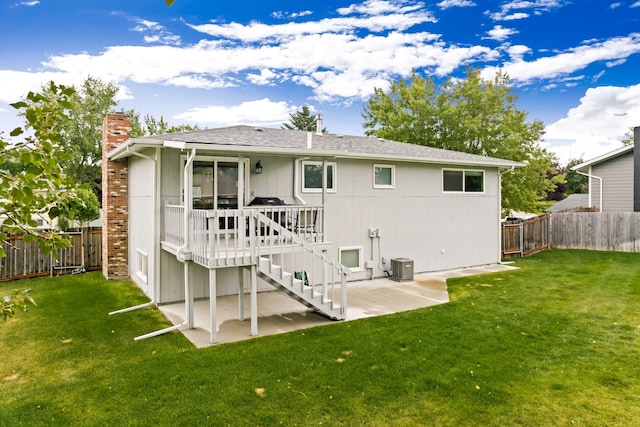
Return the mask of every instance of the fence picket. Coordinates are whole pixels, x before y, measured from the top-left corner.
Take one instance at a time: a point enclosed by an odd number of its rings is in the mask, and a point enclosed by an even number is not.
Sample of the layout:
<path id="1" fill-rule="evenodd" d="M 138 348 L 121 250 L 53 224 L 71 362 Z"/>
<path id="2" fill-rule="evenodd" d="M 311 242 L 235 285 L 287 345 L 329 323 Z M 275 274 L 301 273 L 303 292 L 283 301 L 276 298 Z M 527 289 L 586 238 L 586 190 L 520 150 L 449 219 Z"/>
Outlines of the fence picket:
<path id="1" fill-rule="evenodd" d="M 50 275 L 52 271 L 51 257 L 44 254 L 35 242 L 26 243 L 21 235 L 9 236 L 6 241 L 0 242 L 6 253 L 6 257 L 0 259 L 0 281 L 7 281 L 40 276 Z M 55 262 L 54 269 L 59 273 L 82 264 L 86 270 L 99 270 L 102 266 L 102 232 L 100 227 L 91 227 L 69 233 L 71 237 L 72 247 L 58 251 L 58 258 Z M 82 256 L 84 243 L 84 261 Z"/>

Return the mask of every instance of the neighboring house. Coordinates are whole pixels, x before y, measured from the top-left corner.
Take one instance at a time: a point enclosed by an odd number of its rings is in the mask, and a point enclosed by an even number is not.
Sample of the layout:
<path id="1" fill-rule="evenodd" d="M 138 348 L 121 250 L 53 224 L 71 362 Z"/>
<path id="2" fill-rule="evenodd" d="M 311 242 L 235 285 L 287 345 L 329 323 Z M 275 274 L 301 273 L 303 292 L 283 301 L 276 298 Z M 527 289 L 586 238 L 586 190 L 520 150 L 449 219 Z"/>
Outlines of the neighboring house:
<path id="1" fill-rule="evenodd" d="M 591 211 L 590 202 L 590 194 L 572 194 L 547 209 L 546 208 L 546 212 L 551 213 L 574 212 Z"/>
<path id="2" fill-rule="evenodd" d="M 634 150 L 635 143 L 618 149 L 573 167 L 577 172 L 589 177 L 589 195 L 588 206 L 593 206 L 598 211 L 640 211 L 640 153 Z M 640 128 L 635 128 L 635 140 L 638 141 Z"/>
<path id="3" fill-rule="evenodd" d="M 193 327 L 193 299 L 209 298 L 212 322 L 215 326 L 216 300 L 208 297 L 251 292 L 252 334 L 256 334 L 257 291 L 276 288 L 331 318 L 346 318 L 346 281 L 363 280 L 390 274 L 399 281 L 411 277 L 413 272 L 438 271 L 500 262 L 500 239 L 501 175 L 522 164 L 504 160 L 367 137 L 318 134 L 292 130 L 239 126 L 128 139 L 130 121 L 123 113 L 106 116 L 103 127 L 103 272 L 108 278 L 129 277 L 157 304 L 186 301 L 185 323 L 179 327 Z M 215 342 L 216 327 L 210 339 Z M 243 298 L 239 298 L 241 316 Z"/>

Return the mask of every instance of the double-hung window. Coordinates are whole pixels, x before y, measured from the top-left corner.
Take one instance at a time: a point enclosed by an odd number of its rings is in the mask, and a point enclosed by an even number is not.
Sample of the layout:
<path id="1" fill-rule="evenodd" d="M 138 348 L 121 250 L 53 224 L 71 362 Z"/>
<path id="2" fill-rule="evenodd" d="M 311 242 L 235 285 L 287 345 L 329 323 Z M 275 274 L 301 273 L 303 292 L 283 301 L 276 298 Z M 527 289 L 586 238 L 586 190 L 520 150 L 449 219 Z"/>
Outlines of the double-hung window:
<path id="1" fill-rule="evenodd" d="M 473 170 L 443 169 L 443 192 L 459 192 L 480 193 L 484 192 L 484 171 L 480 170 Z"/>

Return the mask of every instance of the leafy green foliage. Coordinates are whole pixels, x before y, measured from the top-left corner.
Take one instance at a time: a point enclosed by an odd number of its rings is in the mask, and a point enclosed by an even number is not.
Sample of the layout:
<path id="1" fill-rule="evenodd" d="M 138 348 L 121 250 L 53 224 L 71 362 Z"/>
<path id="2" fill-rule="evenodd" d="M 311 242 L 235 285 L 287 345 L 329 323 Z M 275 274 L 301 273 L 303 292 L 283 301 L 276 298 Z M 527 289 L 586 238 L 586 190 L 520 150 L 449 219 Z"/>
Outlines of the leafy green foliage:
<path id="1" fill-rule="evenodd" d="M 81 227 L 85 226 L 88 222 L 98 219 L 100 216 L 100 204 L 95 193 L 86 187 L 81 187 L 76 190 L 76 200 L 78 204 L 73 220 L 77 221 Z M 64 230 L 70 228 L 72 223 L 72 219 L 64 215 L 59 215 L 57 224 L 59 229 Z"/>
<path id="2" fill-rule="evenodd" d="M 0 316 L 4 322 L 6 319 L 15 315 L 17 309 L 20 309 L 24 311 L 28 311 L 30 305 L 37 305 L 34 300 L 29 294 L 31 289 L 22 290 L 14 289 L 12 294 L 0 298 Z"/>
<path id="3" fill-rule="evenodd" d="M 317 121 L 315 115 L 311 114 L 309 106 L 303 105 L 300 111 L 296 111 L 295 113 L 290 113 L 290 123 L 283 123 L 281 129 L 287 129 L 291 130 L 295 129 L 299 130 L 316 132 L 317 126 Z M 327 129 L 323 128 L 321 133 L 327 133 Z"/>
<path id="4" fill-rule="evenodd" d="M 105 116 L 116 104 L 115 98 L 119 89 L 115 83 L 106 83 L 96 78 L 88 77 L 79 88 L 74 87 L 74 91 L 69 95 L 66 115 L 70 118 L 61 123 L 58 131 L 60 138 L 58 142 L 59 150 L 67 155 L 58 159 L 64 171 L 76 183 L 87 184 L 99 196 L 101 189 L 101 170 L 100 163 L 102 156 L 102 123 Z M 41 90 L 44 97 L 53 97 L 50 87 L 45 85 Z"/>
<path id="5" fill-rule="evenodd" d="M 29 93 L 25 100 L 12 104 L 26 120 L 25 128 L 16 128 L 10 133 L 13 138 L 29 133 L 21 142 L 10 142 L 0 138 L 0 217 L 2 221 L 0 225 L 0 240 L 5 240 L 9 235 L 24 233 L 25 242 L 36 241 L 47 255 L 57 248 L 69 247 L 70 243 L 64 236 L 51 231 L 41 231 L 37 229 L 37 215 L 53 220 L 61 215 L 73 218 L 79 203 L 77 197 L 77 183 L 63 172 L 62 165 L 69 161 L 71 156 L 63 151 L 62 134 L 69 121 L 68 113 L 73 107 L 75 92 L 72 87 L 59 86 L 51 82 L 42 93 Z M 4 249 L 0 246 L 0 257 L 5 256 Z M 5 165 L 11 165 L 10 169 L 5 169 Z"/>
<path id="6" fill-rule="evenodd" d="M 567 194 L 583 194 L 588 193 L 588 182 L 589 178 L 587 176 L 578 174 L 576 171 L 572 170 L 572 166 L 573 167 L 584 162 L 581 157 L 580 159 L 571 159 L 568 163 L 565 168 L 565 172 L 567 184 Z"/>
<path id="7" fill-rule="evenodd" d="M 180 124 L 182 125 L 169 125 L 161 115 L 159 120 L 150 115 L 145 115 L 143 124 L 140 119 L 140 114 L 133 109 L 126 111 L 131 120 L 131 129 L 130 136 L 133 138 L 148 135 L 158 135 L 172 133 L 191 131 L 196 131 L 200 129 L 198 125 Z"/>
<path id="8" fill-rule="evenodd" d="M 511 90 L 507 75 L 499 72 L 492 81 L 482 79 L 479 69 L 468 68 L 466 78 L 462 80 L 447 79 L 441 87 L 437 87 L 433 80 L 424 78 L 413 72 L 409 80 L 401 79 L 392 83 L 388 92 L 376 88 L 363 112 L 365 134 L 387 139 L 500 158 L 525 163 L 526 166 L 503 176 L 503 210 L 533 210 L 539 200 L 543 199 L 548 191 L 552 191 L 557 183 L 563 182 L 564 176 L 555 174 L 552 167 L 553 155 L 538 145 L 544 133 L 544 125 L 541 121 L 526 122 L 526 113 L 516 107 L 517 96 Z"/>
<path id="9" fill-rule="evenodd" d="M 625 147 L 634 143 L 634 127 L 630 127 L 628 131 L 625 133 L 624 137 L 621 142 Z"/>

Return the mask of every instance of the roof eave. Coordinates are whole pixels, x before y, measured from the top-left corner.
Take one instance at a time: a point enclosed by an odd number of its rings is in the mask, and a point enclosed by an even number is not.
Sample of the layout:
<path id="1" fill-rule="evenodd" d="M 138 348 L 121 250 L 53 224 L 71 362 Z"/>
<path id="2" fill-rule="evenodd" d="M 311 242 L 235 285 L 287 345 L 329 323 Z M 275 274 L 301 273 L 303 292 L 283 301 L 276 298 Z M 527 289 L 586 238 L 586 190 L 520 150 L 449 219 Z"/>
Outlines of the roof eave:
<path id="1" fill-rule="evenodd" d="M 214 145 L 203 143 L 176 143 L 172 141 L 172 145 L 165 142 L 165 146 L 174 148 L 185 149 L 191 149 L 211 151 L 222 151 L 247 152 L 253 154 L 266 154 L 285 155 L 300 157 L 318 157 L 372 160 L 391 160 L 407 162 L 413 162 L 437 164 L 452 164 L 459 165 L 504 168 L 506 169 L 524 167 L 523 163 L 504 160 L 497 162 L 475 161 L 469 160 L 446 159 L 423 157 L 401 156 L 396 155 L 363 153 L 347 151 L 332 150 L 300 149 L 248 146 L 226 146 Z"/>
<path id="2" fill-rule="evenodd" d="M 134 139 L 129 139 L 112 150 L 107 154 L 107 159 L 114 161 L 131 156 L 133 152 L 140 152 L 147 148 L 154 148 L 162 145 L 163 141 L 159 140 L 149 139 L 145 139 L 144 143 L 138 142 Z"/>
<path id="3" fill-rule="evenodd" d="M 572 167 L 571 170 L 578 171 L 583 169 L 608 160 L 614 158 L 634 149 L 634 144 L 629 145 L 625 146 L 597 157 Z"/>

